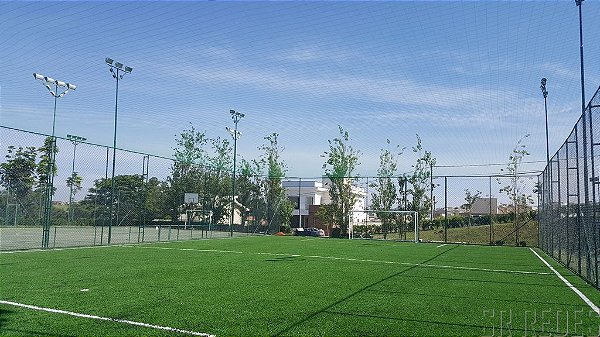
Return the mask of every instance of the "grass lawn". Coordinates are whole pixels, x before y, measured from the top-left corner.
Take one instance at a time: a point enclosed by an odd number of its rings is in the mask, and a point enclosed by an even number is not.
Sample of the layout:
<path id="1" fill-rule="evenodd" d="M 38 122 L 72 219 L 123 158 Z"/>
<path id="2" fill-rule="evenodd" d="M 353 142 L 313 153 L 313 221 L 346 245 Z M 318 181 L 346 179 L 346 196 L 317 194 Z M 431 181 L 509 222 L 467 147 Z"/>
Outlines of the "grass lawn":
<path id="1" fill-rule="evenodd" d="M 402 243 L 377 241 L 267 236 L 38 251 L 0 253 L 0 302 L 0 336 L 110 336 L 173 335 L 177 332 L 128 324 L 125 320 L 219 336 L 456 336 L 506 335 L 563 334 L 597 335 L 600 321 L 587 304 L 561 281 L 529 248 Z M 594 303 L 600 303 L 600 293 L 541 253 L 539 253 Z M 109 321 L 18 307 L 6 301 L 114 319 Z"/>

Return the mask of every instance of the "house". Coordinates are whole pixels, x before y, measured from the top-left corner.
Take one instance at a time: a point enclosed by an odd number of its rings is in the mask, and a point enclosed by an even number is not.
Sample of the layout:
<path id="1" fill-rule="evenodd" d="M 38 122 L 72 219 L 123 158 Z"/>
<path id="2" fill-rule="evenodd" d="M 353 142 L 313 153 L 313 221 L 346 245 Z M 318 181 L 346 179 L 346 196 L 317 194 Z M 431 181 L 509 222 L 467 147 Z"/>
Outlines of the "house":
<path id="1" fill-rule="evenodd" d="M 310 179 L 305 180 L 303 179 L 282 181 L 284 186 L 286 195 L 294 206 L 291 224 L 292 227 L 314 227 L 327 230 L 325 224 L 322 224 L 317 215 L 320 205 L 330 204 L 331 200 L 329 193 L 329 187 L 331 182 L 327 177 L 320 180 Z M 351 218 L 351 224 L 365 223 L 367 214 L 359 211 L 365 210 L 365 205 L 366 193 L 363 187 L 352 186 L 352 191 L 358 196 L 352 209 Z"/>
<path id="2" fill-rule="evenodd" d="M 477 216 L 480 215 L 494 215 L 498 214 L 497 198 L 479 198 L 475 199 L 471 208 L 471 215 Z"/>

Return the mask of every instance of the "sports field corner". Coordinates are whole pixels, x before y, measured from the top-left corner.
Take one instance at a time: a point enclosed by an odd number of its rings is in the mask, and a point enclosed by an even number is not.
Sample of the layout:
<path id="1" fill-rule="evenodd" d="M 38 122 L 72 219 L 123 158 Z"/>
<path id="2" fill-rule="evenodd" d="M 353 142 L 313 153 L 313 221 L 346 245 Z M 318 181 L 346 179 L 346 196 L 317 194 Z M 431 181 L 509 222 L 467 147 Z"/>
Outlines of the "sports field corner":
<path id="1" fill-rule="evenodd" d="M 442 336 L 469 336 L 598 335 L 600 292 L 535 248 L 389 242 L 370 240 L 257 236 L 234 238 L 41 250 L 9 251 L 0 253 L 0 335 L 29 336 L 53 335 L 109 336 L 184 335 L 217 336 Z"/>

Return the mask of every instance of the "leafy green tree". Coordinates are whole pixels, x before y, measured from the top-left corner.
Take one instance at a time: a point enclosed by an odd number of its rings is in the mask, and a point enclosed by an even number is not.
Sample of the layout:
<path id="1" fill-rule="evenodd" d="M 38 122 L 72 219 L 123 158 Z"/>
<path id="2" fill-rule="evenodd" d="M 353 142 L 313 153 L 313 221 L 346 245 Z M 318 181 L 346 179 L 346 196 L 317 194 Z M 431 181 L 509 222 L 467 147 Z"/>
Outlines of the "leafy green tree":
<path id="1" fill-rule="evenodd" d="M 266 205 L 262 172 L 263 172 L 263 166 L 261 160 L 256 160 L 248 161 L 243 158 L 240 162 L 239 173 L 236 182 L 236 192 L 238 202 L 242 205 L 240 209 L 244 217 L 251 214 L 253 216 L 255 225 L 262 223 L 262 219 L 266 219 Z"/>
<path id="2" fill-rule="evenodd" d="M 44 188 L 49 181 L 48 173 L 52 154 L 52 150 L 54 147 L 54 159 L 59 150 L 54 141 L 52 137 L 46 137 L 42 146 L 38 148 L 40 156 L 36 171 L 38 178 L 38 188 Z M 58 170 L 55 162 L 52 164 L 51 171 L 54 177 L 56 175 Z M 53 189 L 56 190 L 56 188 Z"/>
<path id="3" fill-rule="evenodd" d="M 70 176 L 66 179 L 66 184 L 68 188 L 69 186 L 70 192 L 70 200 L 72 200 L 79 191 L 81 191 L 82 187 L 81 185 L 83 181 L 83 178 L 76 172 L 72 172 L 72 175 Z"/>
<path id="4" fill-rule="evenodd" d="M 66 184 L 69 189 L 70 193 L 69 200 L 68 219 L 70 223 L 73 219 L 73 200 L 75 196 L 82 188 L 81 183 L 82 185 L 83 177 L 79 176 L 77 172 L 72 172 L 71 176 L 66 179 Z"/>
<path id="5" fill-rule="evenodd" d="M 354 149 L 350 144 L 350 140 L 349 133 L 340 126 L 338 126 L 339 132 L 339 136 L 328 141 L 329 145 L 329 151 L 325 151 L 321 156 L 327 160 L 323 166 L 326 178 L 329 180 L 329 191 L 331 202 L 329 205 L 323 205 L 319 211 L 319 215 L 325 223 L 339 226 L 341 236 L 345 236 L 348 230 L 350 219 L 350 212 L 356 201 L 357 196 L 352 190 L 352 183 L 357 182 L 357 177 L 354 177 L 356 168 L 359 164 L 360 151 Z"/>
<path id="6" fill-rule="evenodd" d="M 380 211 L 387 211 L 394 210 L 398 196 L 398 189 L 393 178 L 397 176 L 397 165 L 398 158 L 402 153 L 403 149 L 397 146 L 393 150 L 387 149 L 381 149 L 380 160 L 380 164 L 377 173 L 377 182 L 369 185 L 376 190 L 372 194 L 372 209 Z M 377 212 L 378 217 L 382 223 L 382 229 L 386 240 L 387 234 L 391 230 L 395 223 L 395 216 L 389 213 Z M 390 144 L 389 138 L 386 144 Z"/>
<path id="7" fill-rule="evenodd" d="M 207 154 L 205 148 L 208 142 L 208 140 L 203 132 L 199 132 L 192 125 L 190 128 L 183 131 L 175 141 L 176 145 L 174 152 L 175 161 L 171 167 L 171 173 L 166 182 L 162 187 L 165 192 L 165 203 L 160 207 L 167 210 L 171 219 L 177 219 L 179 214 L 182 210 L 180 208 L 184 203 L 184 193 L 189 192 L 201 192 L 204 186 L 203 183 L 207 174 L 206 164 L 207 160 Z"/>
<path id="8" fill-rule="evenodd" d="M 231 183 L 232 183 L 230 174 L 233 170 L 232 148 L 229 140 L 218 137 L 211 140 L 213 154 L 208 157 L 209 168 L 205 173 L 206 184 L 204 193 L 210 203 L 210 208 L 212 212 L 214 222 L 219 223 L 224 223 L 230 214 L 231 208 L 231 192 L 232 194 Z"/>
<path id="9" fill-rule="evenodd" d="M 501 170 L 508 173 L 510 183 L 500 188 L 500 193 L 505 193 L 511 202 L 511 211 L 514 215 L 513 219 L 515 236 L 515 244 L 519 245 L 519 221 L 522 214 L 524 217 L 528 216 L 533 200 L 532 195 L 524 192 L 524 179 L 519 174 L 520 167 L 523 160 L 526 156 L 530 155 L 526 148 L 524 141 L 530 135 L 527 134 L 520 138 L 511 152 L 509 158 L 506 168 Z M 498 178 L 498 183 L 501 184 L 501 182 Z"/>
<path id="10" fill-rule="evenodd" d="M 473 204 L 474 206 L 475 201 L 481 197 L 482 192 L 478 191 L 474 193 L 472 193 L 469 189 L 465 189 L 465 204 L 461 205 L 461 208 L 465 210 L 467 212 L 468 220 L 468 225 L 471 226 L 471 222 L 472 214 L 471 215 Z"/>
<path id="11" fill-rule="evenodd" d="M 22 147 L 16 148 L 12 145 L 8 147 L 8 151 L 5 157 L 6 161 L 0 164 L 0 183 L 5 188 L 14 196 L 18 199 L 24 199 L 32 190 L 36 181 L 36 173 L 37 163 L 36 165 L 37 149 L 34 147 Z"/>
<path id="12" fill-rule="evenodd" d="M 114 225 L 130 225 L 138 221 L 140 212 L 145 206 L 144 200 L 140 198 L 144 190 L 144 180 L 142 175 L 119 175 L 115 177 L 115 199 L 116 205 L 115 209 L 116 215 Z M 112 187 L 112 178 L 103 178 L 94 181 L 94 186 L 89 189 L 87 194 L 82 203 L 90 206 L 94 205 L 97 210 L 96 217 L 106 222 L 110 220 L 110 206 Z"/>
<path id="13" fill-rule="evenodd" d="M 412 148 L 413 152 L 417 153 L 419 157 L 414 165 L 412 174 L 408 176 L 408 182 L 410 183 L 411 187 L 408 192 L 412 198 L 410 205 L 412 211 L 418 212 L 420 222 L 422 223 L 427 217 L 433 202 L 427 192 L 434 187 L 430 185 L 431 173 L 431 167 L 435 165 L 436 161 L 431 152 L 423 149 L 420 136 L 417 133 L 417 145 Z"/>
<path id="14" fill-rule="evenodd" d="M 278 142 L 278 133 L 274 133 L 263 138 L 268 142 L 258 148 L 264 152 L 261 157 L 261 161 L 267 168 L 267 177 L 264 188 L 266 195 L 266 202 L 268 206 L 267 211 L 267 222 L 269 225 L 274 224 L 278 224 L 278 230 L 280 226 L 289 227 L 293 210 L 293 206 L 286 196 L 284 188 L 282 184 L 282 179 L 285 175 L 286 171 L 286 166 L 280 156 L 283 149 Z"/>

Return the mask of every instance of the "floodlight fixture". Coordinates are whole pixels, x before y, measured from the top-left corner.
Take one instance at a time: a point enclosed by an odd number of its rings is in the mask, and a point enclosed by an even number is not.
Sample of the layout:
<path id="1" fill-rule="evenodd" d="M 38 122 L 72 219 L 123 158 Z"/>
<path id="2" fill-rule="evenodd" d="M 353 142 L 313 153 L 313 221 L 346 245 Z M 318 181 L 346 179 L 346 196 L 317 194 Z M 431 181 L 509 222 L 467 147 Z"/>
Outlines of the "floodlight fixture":
<path id="1" fill-rule="evenodd" d="M 57 81 L 54 79 L 46 76 L 45 78 L 44 76 L 44 81 L 47 81 L 45 82 L 53 84 Z"/>
<path id="2" fill-rule="evenodd" d="M 73 142 L 83 142 L 87 140 L 86 138 L 79 136 L 68 134 L 67 135 L 67 139 Z"/>
<path id="3" fill-rule="evenodd" d="M 129 66 L 125 66 L 124 69 L 126 73 L 131 73 L 133 69 L 130 67 Z"/>
<path id="4" fill-rule="evenodd" d="M 115 68 L 116 67 L 120 69 L 122 69 L 123 65 L 123 64 L 119 62 L 115 62 L 114 66 L 115 64 Z"/>
<path id="5" fill-rule="evenodd" d="M 62 81 L 57 80 L 56 83 L 59 87 L 65 87 L 66 85 L 66 83 Z"/>
<path id="6" fill-rule="evenodd" d="M 36 73 L 33 73 L 34 78 L 37 80 L 43 81 L 44 80 L 44 76 L 40 74 Z"/>
<path id="7" fill-rule="evenodd" d="M 109 65 L 113 65 L 111 64 L 115 61 L 112 59 L 107 57 L 106 59 L 105 57 L 105 62 Z"/>
<path id="8" fill-rule="evenodd" d="M 542 78 L 540 88 L 545 99 L 547 97 L 548 93 L 546 89 L 547 78 Z"/>
<path id="9" fill-rule="evenodd" d="M 580 6 L 581 4 L 584 0 L 575 0 L 576 6 Z"/>
<path id="10" fill-rule="evenodd" d="M 70 90 L 75 90 L 77 86 L 70 83 L 66 83 L 67 88 Z"/>

